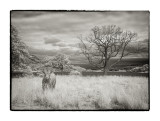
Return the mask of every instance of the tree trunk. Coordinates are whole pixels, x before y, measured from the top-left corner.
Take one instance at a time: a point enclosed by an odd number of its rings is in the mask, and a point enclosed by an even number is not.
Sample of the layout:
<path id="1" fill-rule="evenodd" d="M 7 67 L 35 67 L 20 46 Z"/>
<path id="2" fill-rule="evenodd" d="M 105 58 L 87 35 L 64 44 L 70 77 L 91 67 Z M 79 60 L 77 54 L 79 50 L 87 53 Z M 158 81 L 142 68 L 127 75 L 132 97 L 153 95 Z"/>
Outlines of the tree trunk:
<path id="1" fill-rule="evenodd" d="M 109 70 L 108 65 L 109 58 L 108 60 L 107 57 L 107 48 L 105 48 L 105 60 L 104 71 L 104 75 L 107 75 Z"/>
<path id="2" fill-rule="evenodd" d="M 104 75 L 108 75 L 109 67 L 107 58 L 105 63 L 104 70 Z"/>
<path id="3" fill-rule="evenodd" d="M 104 69 L 104 75 L 108 75 L 108 74 L 109 69 L 107 65 Z"/>

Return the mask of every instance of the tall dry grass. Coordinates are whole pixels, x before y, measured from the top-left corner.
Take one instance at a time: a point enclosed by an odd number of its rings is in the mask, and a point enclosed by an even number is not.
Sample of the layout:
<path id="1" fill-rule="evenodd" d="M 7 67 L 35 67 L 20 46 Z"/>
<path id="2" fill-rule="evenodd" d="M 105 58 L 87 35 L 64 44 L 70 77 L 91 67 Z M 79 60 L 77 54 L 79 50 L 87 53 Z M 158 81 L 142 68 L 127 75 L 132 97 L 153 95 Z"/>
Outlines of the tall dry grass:
<path id="1" fill-rule="evenodd" d="M 12 102 L 12 109 L 16 109 L 37 110 L 75 110 L 97 110 L 120 109 L 120 110 L 127 109 L 131 110 L 134 109 L 143 109 L 148 110 L 148 78 L 144 77 L 134 77 L 112 76 L 98 76 L 100 77 L 93 76 L 89 76 L 85 77 L 76 75 L 72 75 L 68 76 L 57 76 L 57 80 L 56 87 L 53 91 L 48 90 L 44 92 L 42 91 L 42 87 L 41 83 L 43 78 L 37 77 L 12 78 L 12 94 L 11 98 Z"/>

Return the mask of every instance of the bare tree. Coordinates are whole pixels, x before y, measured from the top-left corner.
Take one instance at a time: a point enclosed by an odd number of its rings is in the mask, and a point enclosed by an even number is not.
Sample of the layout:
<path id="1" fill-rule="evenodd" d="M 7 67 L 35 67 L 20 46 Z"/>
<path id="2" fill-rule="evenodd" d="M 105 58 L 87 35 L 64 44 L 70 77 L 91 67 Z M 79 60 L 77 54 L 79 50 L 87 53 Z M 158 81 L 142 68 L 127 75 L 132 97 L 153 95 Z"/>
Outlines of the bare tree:
<path id="1" fill-rule="evenodd" d="M 109 25 L 111 26 L 102 26 L 101 28 L 96 26 L 91 30 L 92 32 L 89 36 L 85 37 L 80 36 L 79 38 L 81 41 L 80 47 L 82 52 L 88 60 L 91 65 L 98 68 L 103 70 L 104 74 L 107 74 L 110 68 L 122 60 L 122 58 L 130 54 L 131 54 L 131 52 L 125 51 L 127 47 L 130 42 L 136 39 L 137 34 L 129 31 L 123 31 L 121 28 L 114 25 Z M 113 58 L 114 57 L 118 57 L 118 58 L 115 63 L 109 64 L 111 58 Z"/>

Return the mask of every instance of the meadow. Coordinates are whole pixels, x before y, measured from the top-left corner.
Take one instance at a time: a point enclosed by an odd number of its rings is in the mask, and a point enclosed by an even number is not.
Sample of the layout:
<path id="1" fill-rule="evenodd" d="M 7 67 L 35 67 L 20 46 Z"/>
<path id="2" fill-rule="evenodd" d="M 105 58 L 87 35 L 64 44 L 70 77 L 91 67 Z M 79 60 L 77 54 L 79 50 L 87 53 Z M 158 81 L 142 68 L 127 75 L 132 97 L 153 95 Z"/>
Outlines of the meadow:
<path id="1" fill-rule="evenodd" d="M 57 80 L 56 87 L 53 91 L 49 90 L 42 92 L 42 77 L 30 77 L 12 78 L 11 99 L 11 106 L 12 110 L 148 110 L 149 106 L 148 97 L 149 99 L 148 93 L 149 95 L 148 88 L 148 77 L 142 77 L 120 76 L 92 76 L 70 75 L 56 75 Z"/>

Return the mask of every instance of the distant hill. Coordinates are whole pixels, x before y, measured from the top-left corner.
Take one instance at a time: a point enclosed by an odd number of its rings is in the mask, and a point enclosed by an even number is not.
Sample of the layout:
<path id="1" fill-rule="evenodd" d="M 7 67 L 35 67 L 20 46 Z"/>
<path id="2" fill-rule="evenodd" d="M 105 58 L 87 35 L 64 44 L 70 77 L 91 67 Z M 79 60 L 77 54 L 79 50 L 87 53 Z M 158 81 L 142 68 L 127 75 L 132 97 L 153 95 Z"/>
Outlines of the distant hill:
<path id="1" fill-rule="evenodd" d="M 113 67 L 114 68 L 120 68 L 118 69 L 123 68 L 129 66 L 134 66 L 132 67 L 141 66 L 147 64 L 149 64 L 149 59 L 147 58 L 126 58 L 122 59 L 122 61 L 118 63 L 118 64 Z M 83 67 L 81 68 L 90 69 L 96 70 L 97 69 L 91 66 L 92 65 L 85 63 L 87 64 L 74 64 L 72 65 Z M 117 60 L 118 59 L 112 59 L 110 64 L 111 64 Z"/>
<path id="2" fill-rule="evenodd" d="M 123 58 L 121 62 L 120 62 L 112 68 L 121 68 L 119 69 L 129 66 L 134 66 L 132 67 L 141 66 L 147 64 L 149 64 L 149 59 L 147 58 L 138 58 L 133 57 L 129 58 Z M 88 62 L 86 58 L 78 57 L 74 58 L 76 57 L 71 57 L 70 60 L 71 60 L 71 64 L 75 66 L 79 66 L 86 69 L 91 69 L 96 70 L 96 68 L 92 67 Z M 36 56 L 42 60 L 48 59 L 54 57 L 52 56 L 47 56 L 46 58 L 46 55 L 37 55 L 36 53 Z M 110 65 L 111 64 L 117 60 L 118 59 L 111 59 L 110 61 Z"/>

